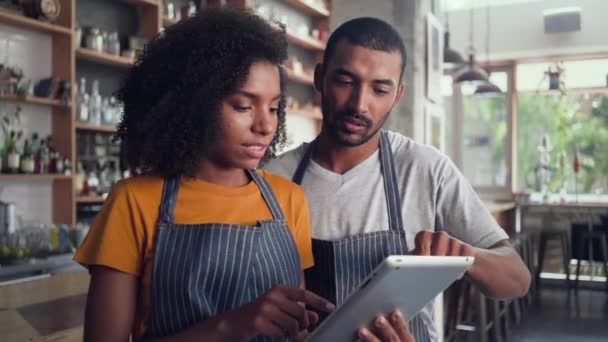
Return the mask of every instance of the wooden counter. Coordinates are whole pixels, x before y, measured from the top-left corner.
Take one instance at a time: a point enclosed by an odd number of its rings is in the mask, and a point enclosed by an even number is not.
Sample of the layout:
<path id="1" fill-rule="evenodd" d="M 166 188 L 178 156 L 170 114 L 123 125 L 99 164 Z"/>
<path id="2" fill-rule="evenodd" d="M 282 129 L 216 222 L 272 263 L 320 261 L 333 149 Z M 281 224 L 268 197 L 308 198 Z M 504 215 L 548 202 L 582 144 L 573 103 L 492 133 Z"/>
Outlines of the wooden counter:
<path id="1" fill-rule="evenodd" d="M 511 236 L 515 235 L 516 215 L 516 203 L 514 202 L 483 201 L 485 205 L 492 215 L 501 227 Z"/>
<path id="2" fill-rule="evenodd" d="M 57 274 L 47 278 L 10 285 L 0 287 L 0 341 L 52 341 L 57 342 L 82 341 L 85 304 L 89 281 L 89 276 L 86 271 Z"/>

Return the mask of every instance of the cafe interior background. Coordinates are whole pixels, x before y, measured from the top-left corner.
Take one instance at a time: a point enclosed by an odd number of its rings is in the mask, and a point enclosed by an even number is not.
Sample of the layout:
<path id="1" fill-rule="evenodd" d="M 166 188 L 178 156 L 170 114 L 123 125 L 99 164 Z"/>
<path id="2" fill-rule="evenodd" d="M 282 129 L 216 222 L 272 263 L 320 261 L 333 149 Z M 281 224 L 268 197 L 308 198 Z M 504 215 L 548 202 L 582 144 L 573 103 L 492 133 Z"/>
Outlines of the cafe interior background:
<path id="1" fill-rule="evenodd" d="M 519 300 L 499 301 L 484 297 L 472 284 L 459 280 L 444 293 L 437 307 L 444 341 L 601 341 L 608 339 L 608 269 L 608 46 L 606 17 L 608 2 L 600 0 L 261 0 L 203 1 L 169 0 L 80 0 L 24 1 L 0 0 L 0 249 L 0 341 L 81 339 L 88 278 L 85 270 L 71 261 L 74 249 L 80 244 L 113 183 L 129 175 L 119 146 L 111 141 L 122 107 L 113 95 L 137 53 L 155 33 L 206 6 L 229 4 L 251 8 L 269 20 L 286 24 L 289 43 L 287 124 L 290 148 L 315 137 L 320 127 L 321 114 L 312 81 L 313 67 L 321 59 L 329 32 L 347 19 L 363 15 L 381 18 L 393 24 L 403 36 L 409 56 L 405 74 L 406 94 L 387 122 L 386 127 L 432 145 L 449 155 L 481 196 L 531 270 L 534 280 L 529 295 Z"/>

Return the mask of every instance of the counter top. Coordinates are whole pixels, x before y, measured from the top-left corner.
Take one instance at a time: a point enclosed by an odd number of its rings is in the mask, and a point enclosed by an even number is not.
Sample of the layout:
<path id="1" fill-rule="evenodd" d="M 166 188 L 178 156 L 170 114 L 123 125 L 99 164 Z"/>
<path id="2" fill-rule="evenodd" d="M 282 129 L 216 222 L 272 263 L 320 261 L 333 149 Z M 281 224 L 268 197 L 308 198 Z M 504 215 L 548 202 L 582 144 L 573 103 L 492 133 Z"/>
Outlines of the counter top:
<path id="1" fill-rule="evenodd" d="M 494 201 L 483 201 L 484 204 L 493 215 L 506 211 L 516 208 L 516 204 L 515 202 L 507 201 L 500 201 L 502 202 Z"/>
<path id="2" fill-rule="evenodd" d="M 82 341 L 85 304 L 89 281 L 89 276 L 86 271 L 59 273 L 58 274 L 45 278 L 0 287 L 0 341 L 55 341 L 59 342 Z"/>

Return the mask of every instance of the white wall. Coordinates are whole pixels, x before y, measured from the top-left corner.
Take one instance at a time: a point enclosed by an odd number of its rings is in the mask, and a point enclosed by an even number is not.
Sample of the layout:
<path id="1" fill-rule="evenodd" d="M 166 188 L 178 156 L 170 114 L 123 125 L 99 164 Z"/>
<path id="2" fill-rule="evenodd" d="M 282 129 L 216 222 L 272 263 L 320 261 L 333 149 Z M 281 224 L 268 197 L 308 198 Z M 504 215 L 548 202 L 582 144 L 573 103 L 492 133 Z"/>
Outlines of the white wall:
<path id="1" fill-rule="evenodd" d="M 9 26 L 0 24 L 0 63 L 8 63 L 22 68 L 26 78 L 36 80 L 50 76 L 51 72 L 51 37 L 45 34 L 19 29 Z M 44 223 L 51 223 L 52 217 L 52 204 L 51 200 L 52 188 L 51 181 L 44 180 L 28 181 L 16 180 L 0 180 L 0 201 L 16 203 L 17 214 L 27 223 L 39 222 Z M 29 138 L 33 132 L 38 132 L 42 138 L 51 133 L 51 107 L 29 105 L 22 105 L 23 110 L 21 119 L 25 136 Z M 15 104 L 0 103 L 0 111 L 14 111 Z M 0 142 L 4 139 L 0 130 Z M 6 46 L 7 40 L 11 46 Z"/>
<path id="2" fill-rule="evenodd" d="M 567 54 L 608 52 L 608 39 L 606 35 L 608 31 L 607 19 L 608 11 L 608 1 L 602 0 L 545 0 L 509 5 L 494 6 L 490 8 L 491 27 L 490 57 L 494 60 Z M 581 31 L 574 33 L 544 34 L 543 10 L 572 6 L 581 8 Z M 449 22 L 451 34 L 451 45 L 465 56 L 469 45 L 469 10 L 449 12 Z M 474 12 L 474 24 L 475 30 L 474 43 L 478 53 L 478 60 L 486 60 L 486 8 L 476 8 Z"/>

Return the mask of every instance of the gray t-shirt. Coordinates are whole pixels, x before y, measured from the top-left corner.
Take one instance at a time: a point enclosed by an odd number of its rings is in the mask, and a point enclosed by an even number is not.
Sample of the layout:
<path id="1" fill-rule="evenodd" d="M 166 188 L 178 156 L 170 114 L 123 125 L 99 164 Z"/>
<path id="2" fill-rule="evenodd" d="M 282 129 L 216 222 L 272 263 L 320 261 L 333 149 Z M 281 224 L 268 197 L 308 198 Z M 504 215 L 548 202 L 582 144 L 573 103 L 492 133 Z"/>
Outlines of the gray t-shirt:
<path id="1" fill-rule="evenodd" d="M 400 134 L 388 131 L 388 136 L 393 152 L 402 206 L 402 212 L 408 248 L 413 250 L 415 235 L 422 230 L 445 231 L 453 237 L 477 247 L 487 248 L 508 237 L 504 230 L 499 226 L 476 194 L 473 188 L 448 157 L 431 146 L 419 144 Z M 311 160 L 304 175 L 302 183 L 310 207 L 312 236 L 317 239 L 334 240 L 358 234 L 388 229 L 387 205 L 379 155 L 378 150 L 367 159 L 344 174 L 333 173 Z M 308 146 L 305 144 L 264 165 L 264 169 L 291 179 Z M 428 305 L 421 313 L 434 341 L 437 334 L 432 318 L 432 305 Z"/>

